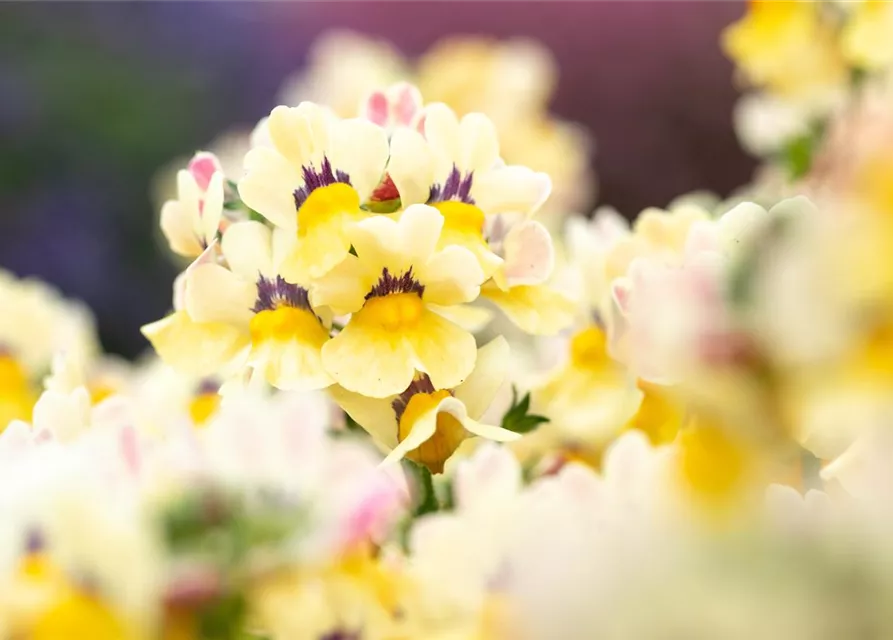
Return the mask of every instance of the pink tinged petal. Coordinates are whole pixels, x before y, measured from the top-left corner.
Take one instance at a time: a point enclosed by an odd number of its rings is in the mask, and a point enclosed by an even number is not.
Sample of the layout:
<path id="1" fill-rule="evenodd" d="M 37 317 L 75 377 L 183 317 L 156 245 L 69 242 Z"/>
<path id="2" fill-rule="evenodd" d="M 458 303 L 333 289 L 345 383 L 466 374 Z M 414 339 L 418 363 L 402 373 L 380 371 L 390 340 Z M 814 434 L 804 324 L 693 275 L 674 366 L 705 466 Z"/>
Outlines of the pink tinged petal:
<path id="1" fill-rule="evenodd" d="M 201 151 L 195 154 L 189 163 L 187 169 L 194 179 L 199 188 L 203 191 L 207 190 L 213 175 L 217 172 L 222 172 L 222 166 L 217 157 L 213 153 Z"/>
<path id="2" fill-rule="evenodd" d="M 629 315 L 630 307 L 630 303 L 632 292 L 632 282 L 627 278 L 616 278 L 611 286 L 611 295 L 613 303 L 623 316 Z"/>
<path id="3" fill-rule="evenodd" d="M 368 120 L 382 127 L 386 126 L 388 122 L 388 100 L 383 91 L 376 91 L 368 97 L 363 109 L 364 117 Z"/>
<path id="4" fill-rule="evenodd" d="M 694 256 L 701 252 L 710 251 L 718 251 L 720 248 L 720 243 L 718 229 L 715 222 L 699 220 L 693 223 L 687 236 L 683 253 L 688 257 Z"/>
<path id="5" fill-rule="evenodd" d="M 550 276 L 554 266 L 554 249 L 550 235 L 543 225 L 535 221 L 526 221 L 513 227 L 506 236 L 504 242 L 504 273 L 508 286 L 541 284 Z"/>
<path id="6" fill-rule="evenodd" d="M 391 102 L 393 109 L 393 115 L 396 123 L 407 127 L 411 126 L 414 120 L 418 114 L 422 104 L 422 97 L 420 92 L 415 86 L 408 83 L 400 83 L 391 88 L 395 96 Z"/>
<path id="7" fill-rule="evenodd" d="M 139 474 L 141 467 L 141 456 L 137 434 L 135 429 L 131 426 L 126 426 L 121 429 L 119 441 L 123 458 L 128 472 L 135 477 Z"/>

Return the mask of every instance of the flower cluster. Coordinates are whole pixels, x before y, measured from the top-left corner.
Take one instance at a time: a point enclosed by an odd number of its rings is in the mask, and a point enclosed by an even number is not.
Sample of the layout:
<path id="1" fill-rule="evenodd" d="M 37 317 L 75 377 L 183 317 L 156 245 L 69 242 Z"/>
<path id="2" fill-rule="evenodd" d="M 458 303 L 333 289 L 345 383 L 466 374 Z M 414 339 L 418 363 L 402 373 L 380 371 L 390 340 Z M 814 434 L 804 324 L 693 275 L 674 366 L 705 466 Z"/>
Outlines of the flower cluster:
<path id="1" fill-rule="evenodd" d="M 160 226 L 171 250 L 189 261 L 174 283 L 170 314 L 142 328 L 154 351 L 138 363 L 121 363 L 99 353 L 88 312 L 40 284 L 0 273 L 0 640 L 86 638 L 101 640 L 548 640 L 559 638 L 891 637 L 891 603 L 893 412 L 893 199 L 885 170 L 890 138 L 874 134 L 890 123 L 881 103 L 847 82 L 847 63 L 875 72 L 887 58 L 871 2 L 844 10 L 829 5 L 759 2 L 723 38 L 751 83 L 791 103 L 839 91 L 853 111 L 834 112 L 805 174 L 784 176 L 783 191 L 806 194 L 760 202 L 713 203 L 691 196 L 627 219 L 609 208 L 569 219 L 555 235 L 533 216 L 545 206 L 553 183 L 544 172 L 506 162 L 501 145 L 544 100 L 542 84 L 510 73 L 516 54 L 468 43 L 422 61 L 416 80 L 457 107 L 425 102 L 415 85 L 389 82 L 405 68 L 386 48 L 341 39 L 337 55 L 365 60 L 366 67 L 343 66 L 323 55 L 316 90 L 334 92 L 330 107 L 310 102 L 277 107 L 258 124 L 238 169 L 211 152 L 198 152 L 177 175 L 177 193 L 161 207 Z M 512 85 L 524 99 L 503 113 L 498 92 L 471 90 L 479 79 L 449 68 L 472 64 Z M 502 124 L 495 123 L 461 98 L 478 97 Z M 370 82 L 361 99 L 339 99 Z M 543 59 L 524 49 L 535 72 Z"/>

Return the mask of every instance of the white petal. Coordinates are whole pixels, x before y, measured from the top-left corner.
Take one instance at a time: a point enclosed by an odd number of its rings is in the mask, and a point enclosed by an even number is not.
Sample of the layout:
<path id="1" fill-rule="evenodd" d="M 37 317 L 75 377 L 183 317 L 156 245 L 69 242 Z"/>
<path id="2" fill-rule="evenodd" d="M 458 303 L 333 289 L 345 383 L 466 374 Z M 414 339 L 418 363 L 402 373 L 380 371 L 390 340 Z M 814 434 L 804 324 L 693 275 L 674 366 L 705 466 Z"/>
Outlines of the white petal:
<path id="1" fill-rule="evenodd" d="M 547 174 L 535 172 L 525 167 L 517 166 L 508 166 L 475 175 L 472 183 L 471 194 L 479 208 L 489 215 L 500 213 L 519 213 L 531 215 L 545 202 L 551 191 L 551 180 Z"/>
<path id="2" fill-rule="evenodd" d="M 241 180 L 238 187 L 241 198 L 248 206 L 257 211 L 277 226 L 292 230 L 297 230 L 297 215 L 294 192 L 302 183 L 298 173 L 287 161 L 284 157 L 271 148 L 261 147 L 250 150 L 245 158 L 246 175 Z"/>
<path id="3" fill-rule="evenodd" d="M 173 286 L 173 307 L 175 311 L 185 310 L 185 301 L 186 285 L 191 274 L 198 266 L 214 262 L 217 254 L 217 240 L 215 239 L 185 270 L 176 277 Z"/>
<path id="4" fill-rule="evenodd" d="M 467 379 L 453 390 L 455 398 L 461 401 L 467 409 L 468 415 L 476 419 L 483 415 L 504 383 L 510 356 L 509 343 L 500 335 L 479 349 L 474 369 Z"/>
<path id="5" fill-rule="evenodd" d="M 236 223 L 228 227 L 223 236 L 221 243 L 223 253 L 231 270 L 246 282 L 255 282 L 260 274 L 269 275 L 273 273 L 273 267 L 271 253 L 271 230 L 265 225 L 256 221 L 246 221 Z"/>
<path id="6" fill-rule="evenodd" d="M 504 259 L 503 272 L 508 286 L 542 284 L 551 274 L 554 267 L 554 250 L 550 234 L 543 225 L 535 221 L 526 221 L 512 227 L 505 238 L 503 247 Z"/>
<path id="7" fill-rule="evenodd" d="M 220 322 L 237 325 L 248 324 L 252 315 L 251 309 L 257 296 L 255 283 L 242 280 L 226 268 L 213 264 L 205 264 L 196 268 L 187 280 L 185 298 L 187 312 L 193 321 L 200 323 L 209 322 Z"/>
<path id="8" fill-rule="evenodd" d="M 405 128 L 401 128 L 396 131 L 391 139 L 390 159 L 388 165 L 388 173 L 401 196 L 401 202 L 404 207 L 414 204 L 427 202 L 430 194 L 430 189 L 435 181 L 435 164 L 432 152 L 422 135 L 416 131 Z"/>
<path id="9" fill-rule="evenodd" d="M 365 201 L 382 181 L 389 154 L 387 134 L 384 129 L 364 119 L 343 120 L 333 129 L 330 149 L 328 155 L 334 169 L 344 171 L 348 174 L 351 184 L 359 195 L 361 201 Z"/>
<path id="10" fill-rule="evenodd" d="M 184 207 L 183 203 L 173 200 L 165 203 L 162 207 L 160 218 L 160 226 L 170 246 L 171 250 L 180 255 L 193 258 L 201 253 L 202 247 L 194 232 L 192 216 Z"/>
<path id="11" fill-rule="evenodd" d="M 491 120 L 481 113 L 470 113 L 463 117 L 460 124 L 461 154 L 456 165 L 465 172 L 479 172 L 491 169 L 499 158 L 499 145 L 496 130 Z"/>
<path id="12" fill-rule="evenodd" d="M 459 123 L 455 114 L 447 105 L 440 103 L 431 103 L 424 109 L 424 131 L 425 137 L 436 152 L 447 159 L 452 163 L 458 159 L 460 154 L 460 140 Z"/>
<path id="13" fill-rule="evenodd" d="M 275 147 L 289 162 L 296 171 L 302 167 L 313 165 L 318 167 L 329 145 L 328 120 L 323 109 L 314 103 L 304 102 L 295 107 L 277 106 L 271 113 L 267 125 L 270 137 Z"/>

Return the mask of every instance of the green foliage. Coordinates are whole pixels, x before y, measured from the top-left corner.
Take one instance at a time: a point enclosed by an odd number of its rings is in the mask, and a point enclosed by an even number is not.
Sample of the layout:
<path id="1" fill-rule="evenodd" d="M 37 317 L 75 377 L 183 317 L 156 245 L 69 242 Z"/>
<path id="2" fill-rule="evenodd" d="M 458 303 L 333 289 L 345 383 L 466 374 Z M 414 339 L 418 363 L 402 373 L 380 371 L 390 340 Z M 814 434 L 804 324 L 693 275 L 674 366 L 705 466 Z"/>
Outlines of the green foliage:
<path id="1" fill-rule="evenodd" d="M 517 390 L 514 386 L 512 392 L 512 404 L 510 408 L 503 417 L 501 425 L 504 429 L 521 434 L 529 433 L 538 428 L 540 424 L 548 422 L 550 420 L 543 416 L 529 413 L 530 397 L 530 393 L 525 394 L 519 401 Z"/>
<path id="2" fill-rule="evenodd" d="M 401 208 L 402 204 L 400 197 L 394 199 L 381 201 L 370 201 L 364 204 L 361 208 L 374 213 L 387 214 L 396 212 Z"/>

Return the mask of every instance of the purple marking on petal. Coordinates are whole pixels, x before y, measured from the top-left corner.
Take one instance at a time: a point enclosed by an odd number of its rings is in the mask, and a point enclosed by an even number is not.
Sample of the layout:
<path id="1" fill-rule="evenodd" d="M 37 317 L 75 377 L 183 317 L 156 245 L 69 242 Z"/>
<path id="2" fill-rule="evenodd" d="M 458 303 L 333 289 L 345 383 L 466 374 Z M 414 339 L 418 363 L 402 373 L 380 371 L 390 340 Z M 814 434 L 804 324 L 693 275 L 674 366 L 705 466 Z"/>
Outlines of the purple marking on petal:
<path id="1" fill-rule="evenodd" d="M 419 393 L 430 394 L 435 392 L 436 390 L 427 374 L 420 374 L 420 376 L 414 379 L 407 388 L 392 401 L 391 406 L 395 413 L 398 424 L 412 397 Z"/>
<path id="2" fill-rule="evenodd" d="M 321 166 L 319 170 L 312 166 L 302 166 L 302 175 L 304 184 L 301 188 L 294 191 L 294 196 L 296 209 L 300 209 L 311 193 L 318 188 L 337 183 L 350 184 L 350 179 L 348 174 L 340 170 L 333 170 L 330 162 L 328 158 L 324 157 Z"/>
<path id="3" fill-rule="evenodd" d="M 220 384 L 215 378 L 205 378 L 200 381 L 195 392 L 200 395 L 207 394 L 215 394 L 219 392 Z"/>
<path id="4" fill-rule="evenodd" d="M 390 294 L 409 293 L 416 293 L 420 297 L 424 294 L 425 287 L 414 278 L 412 266 L 408 270 L 399 277 L 391 274 L 386 266 L 384 269 L 378 281 L 366 295 L 365 300 L 375 297 L 383 297 Z"/>
<path id="5" fill-rule="evenodd" d="M 38 553 L 45 548 L 46 544 L 43 534 L 39 529 L 33 528 L 28 530 L 25 544 L 26 552 L 30 554 Z"/>
<path id="6" fill-rule="evenodd" d="M 469 204 L 476 204 L 470 195 L 470 191 L 473 181 L 473 172 L 468 173 L 463 177 L 455 164 L 443 184 L 435 184 L 430 189 L 428 202 L 432 203 L 448 201 L 457 201 Z"/>
<path id="7" fill-rule="evenodd" d="M 361 631 L 349 631 L 342 629 L 335 629 L 320 636 L 320 640 L 361 640 Z"/>
<path id="8" fill-rule="evenodd" d="M 284 306 L 311 310 L 307 289 L 295 284 L 288 282 L 278 274 L 275 280 L 259 276 L 257 283 L 257 297 L 252 311 L 256 313 L 266 310 L 273 310 Z"/>

